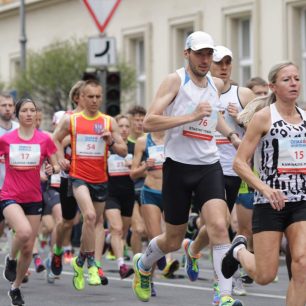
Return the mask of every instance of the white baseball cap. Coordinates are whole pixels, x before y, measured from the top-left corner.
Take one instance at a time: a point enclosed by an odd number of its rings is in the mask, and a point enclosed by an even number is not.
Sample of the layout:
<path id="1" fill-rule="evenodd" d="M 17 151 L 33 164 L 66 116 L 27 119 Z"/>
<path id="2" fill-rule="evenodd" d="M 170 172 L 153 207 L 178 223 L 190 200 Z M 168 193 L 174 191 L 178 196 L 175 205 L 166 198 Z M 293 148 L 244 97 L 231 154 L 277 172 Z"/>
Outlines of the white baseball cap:
<path id="1" fill-rule="evenodd" d="M 56 125 L 57 124 L 58 124 L 62 117 L 63 117 L 65 113 L 66 112 L 62 110 L 60 111 L 55 112 L 53 116 L 52 123 Z"/>
<path id="2" fill-rule="evenodd" d="M 232 51 L 224 46 L 215 46 L 213 56 L 213 61 L 216 62 L 220 62 L 225 56 L 229 56 L 232 60 L 233 58 L 233 56 Z"/>
<path id="3" fill-rule="evenodd" d="M 206 48 L 214 49 L 214 42 L 212 38 L 208 33 L 201 31 L 197 31 L 192 33 L 187 37 L 185 46 L 185 50 L 190 49 L 194 51 L 195 51 Z"/>

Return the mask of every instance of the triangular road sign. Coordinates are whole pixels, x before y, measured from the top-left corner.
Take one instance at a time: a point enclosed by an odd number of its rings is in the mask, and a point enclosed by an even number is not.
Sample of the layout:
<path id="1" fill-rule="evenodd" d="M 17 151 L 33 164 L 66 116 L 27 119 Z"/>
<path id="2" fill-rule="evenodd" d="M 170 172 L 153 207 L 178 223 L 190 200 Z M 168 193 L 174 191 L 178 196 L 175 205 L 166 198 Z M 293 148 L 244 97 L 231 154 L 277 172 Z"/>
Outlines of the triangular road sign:
<path id="1" fill-rule="evenodd" d="M 104 32 L 104 31 L 113 15 L 115 11 L 119 5 L 121 1 L 122 0 L 83 0 L 88 10 L 92 16 L 98 28 L 101 33 Z"/>

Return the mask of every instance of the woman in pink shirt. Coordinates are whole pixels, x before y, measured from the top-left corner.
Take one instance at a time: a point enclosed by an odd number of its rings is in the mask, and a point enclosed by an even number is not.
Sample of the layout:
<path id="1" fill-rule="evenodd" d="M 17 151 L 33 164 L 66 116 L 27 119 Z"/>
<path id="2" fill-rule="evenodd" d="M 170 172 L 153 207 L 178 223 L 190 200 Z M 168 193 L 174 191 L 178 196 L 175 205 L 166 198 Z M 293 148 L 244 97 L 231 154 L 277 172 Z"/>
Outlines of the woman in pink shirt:
<path id="1" fill-rule="evenodd" d="M 8 294 L 13 305 L 23 305 L 24 301 L 19 288 L 31 262 L 33 245 L 37 234 L 40 223 L 42 211 L 42 195 L 40 187 L 40 169 L 43 162 L 48 158 L 49 164 L 45 167 L 46 174 L 58 173 L 60 170 L 55 157 L 56 147 L 49 135 L 36 129 L 36 119 L 37 111 L 35 103 L 29 99 L 21 99 L 16 105 L 16 117 L 19 119 L 20 127 L 12 132 L 6 134 L 0 138 L 0 156 L 3 155 L 5 159 L 6 174 L 1 194 L 0 211 L 3 215 L 10 226 L 15 232 L 10 254 L 6 256 L 4 276 L 8 281 L 12 282 L 12 286 Z M 18 265 L 15 257 L 19 250 Z"/>

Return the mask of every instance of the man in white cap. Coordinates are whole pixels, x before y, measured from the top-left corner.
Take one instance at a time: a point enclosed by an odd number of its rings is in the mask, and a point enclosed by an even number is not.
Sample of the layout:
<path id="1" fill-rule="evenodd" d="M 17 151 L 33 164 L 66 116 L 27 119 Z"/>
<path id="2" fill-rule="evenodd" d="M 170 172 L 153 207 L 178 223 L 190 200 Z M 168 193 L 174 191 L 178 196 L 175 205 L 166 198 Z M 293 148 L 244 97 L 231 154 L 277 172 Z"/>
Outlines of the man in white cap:
<path id="1" fill-rule="evenodd" d="M 151 269 L 154 263 L 167 253 L 178 250 L 185 236 L 192 194 L 194 194 L 194 203 L 205 220 L 213 250 L 214 266 L 220 280 L 221 299 L 220 306 L 241 306 L 242 302 L 234 300 L 231 296 L 232 282 L 224 278 L 221 271 L 221 262 L 222 258 L 230 246 L 227 217 L 228 213 L 225 197 L 223 175 L 214 135 L 216 129 L 226 136 L 236 147 L 240 141 L 238 136 L 225 123 L 218 111 L 219 95 L 223 87 L 223 80 L 213 79 L 208 75 L 214 50 L 214 42 L 211 36 L 204 32 L 198 31 L 189 35 L 186 41 L 184 56 L 187 63 L 186 67 L 168 75 L 161 84 L 144 120 L 144 128 L 149 131 L 157 131 L 166 130 L 165 151 L 166 160 L 163 166 L 163 206 L 166 225 L 164 233 L 151 240 L 144 254 L 136 254 L 133 259 L 135 273 L 133 283 L 133 289 L 137 297 L 143 301 L 148 301 L 151 295 Z M 198 276 L 197 260 L 199 255 L 190 251 L 190 240 L 184 240 L 183 246 L 186 254 L 187 272 L 190 280 L 196 280 Z"/>
<path id="2" fill-rule="evenodd" d="M 220 97 L 220 102 L 221 112 L 227 125 L 238 134 L 240 138 L 244 135 L 244 129 L 237 123 L 237 116 L 247 104 L 256 97 L 250 88 L 236 86 L 231 79 L 232 65 L 233 54 L 231 50 L 224 46 L 214 46 L 213 61 L 211 65 L 210 70 L 212 76 L 223 80 L 224 84 Z M 233 171 L 232 164 L 236 153 L 236 149 L 231 143 L 228 138 L 216 131 L 215 137 L 220 156 L 220 161 L 223 172 L 225 187 L 226 201 L 229 211 L 232 212 L 237 196 L 241 182 L 240 177 Z M 208 232 L 202 228 L 196 240 L 196 243 L 192 243 L 191 249 L 194 253 L 198 253 L 202 248 L 206 246 L 207 242 L 205 238 Z M 215 292 L 213 305 L 218 305 L 220 297 L 217 284 L 214 284 L 214 290 Z M 236 294 L 241 295 L 245 294 L 245 291 L 243 287 L 238 288 L 234 287 Z M 230 229 L 231 239 L 233 238 L 232 232 Z"/>

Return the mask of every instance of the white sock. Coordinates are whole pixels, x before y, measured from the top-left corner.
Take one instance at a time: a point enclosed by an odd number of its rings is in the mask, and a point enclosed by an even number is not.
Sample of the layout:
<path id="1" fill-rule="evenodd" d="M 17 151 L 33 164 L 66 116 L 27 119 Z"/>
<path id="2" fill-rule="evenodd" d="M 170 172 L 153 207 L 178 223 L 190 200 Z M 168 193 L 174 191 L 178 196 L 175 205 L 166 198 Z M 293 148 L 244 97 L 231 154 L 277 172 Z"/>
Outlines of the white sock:
<path id="1" fill-rule="evenodd" d="M 162 257 L 165 255 L 160 249 L 157 244 L 157 240 L 158 236 L 154 238 L 153 238 L 150 242 L 144 253 L 141 257 L 139 261 L 139 267 L 144 270 L 149 271 L 155 262 L 156 262 Z"/>
<path id="2" fill-rule="evenodd" d="M 232 289 L 232 278 L 226 279 L 223 275 L 221 269 L 221 264 L 223 257 L 230 247 L 232 245 L 228 244 L 224 244 L 222 245 L 214 245 L 213 248 L 213 264 L 216 275 L 217 274 L 220 291 L 220 295 L 222 296 L 227 295 L 231 295 Z"/>
<path id="3" fill-rule="evenodd" d="M 233 256 L 236 260 L 240 261 L 238 259 L 238 251 L 244 248 L 246 248 L 244 244 L 240 244 L 234 248 L 233 252 Z"/>
<path id="4" fill-rule="evenodd" d="M 123 257 L 119 257 L 117 260 L 117 263 L 119 270 L 121 266 L 122 265 L 124 264 L 124 260 Z"/>

